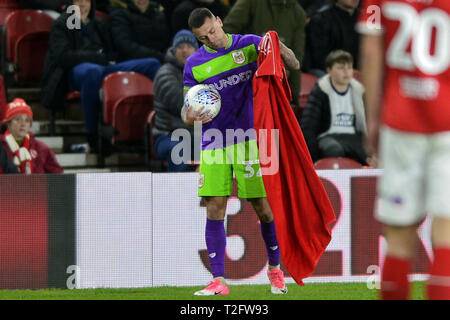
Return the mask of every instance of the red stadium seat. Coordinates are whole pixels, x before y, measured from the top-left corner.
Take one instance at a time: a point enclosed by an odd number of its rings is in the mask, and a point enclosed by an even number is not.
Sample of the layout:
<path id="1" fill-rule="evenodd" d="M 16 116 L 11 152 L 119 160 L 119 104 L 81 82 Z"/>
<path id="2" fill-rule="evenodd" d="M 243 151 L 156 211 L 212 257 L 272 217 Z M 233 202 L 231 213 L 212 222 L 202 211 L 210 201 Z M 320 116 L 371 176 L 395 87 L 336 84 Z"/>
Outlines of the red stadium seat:
<path id="1" fill-rule="evenodd" d="M 15 8 L 8 8 L 0 7 L 0 25 L 5 25 L 6 21 L 7 16 L 18 9 Z"/>
<path id="2" fill-rule="evenodd" d="M 355 79 L 359 81 L 361 81 L 361 73 L 358 71 L 354 70 L 353 77 Z"/>
<path id="3" fill-rule="evenodd" d="M 108 18 L 108 14 L 102 11 L 96 10 L 95 12 L 95 16 L 100 19 L 104 19 Z"/>
<path id="4" fill-rule="evenodd" d="M 314 167 L 317 169 L 354 169 L 363 168 L 363 166 L 358 162 L 352 159 L 343 157 L 332 157 L 328 158 L 324 158 L 319 160 L 314 163 Z"/>
<path id="5" fill-rule="evenodd" d="M 318 78 L 318 77 L 311 74 L 301 72 L 301 89 L 300 91 L 297 110 L 295 110 L 297 118 L 298 119 L 300 119 L 302 114 L 305 107 L 311 91 L 313 88 Z"/>
<path id="6" fill-rule="evenodd" d="M 102 87 L 103 97 L 103 106 L 102 111 L 104 124 L 112 126 L 118 131 L 118 135 L 113 138 L 112 142 L 127 141 L 144 141 L 144 126 L 149 113 L 153 108 L 153 82 L 145 76 L 134 72 L 117 72 L 107 76 L 103 81 Z"/>
<path id="7" fill-rule="evenodd" d="M 71 92 L 67 92 L 66 96 L 66 100 L 70 100 L 79 99 L 81 97 L 81 93 L 78 91 L 69 91 Z"/>
<path id="8" fill-rule="evenodd" d="M 6 28 L 5 35 L 6 54 L 4 56 L 7 61 L 12 64 L 12 67 L 8 67 L 7 70 L 15 73 L 15 80 L 19 82 L 26 81 L 36 82 L 40 80 L 43 66 L 48 47 L 49 38 L 51 26 L 54 20 L 44 12 L 36 10 L 15 10 L 7 16 L 5 24 Z"/>

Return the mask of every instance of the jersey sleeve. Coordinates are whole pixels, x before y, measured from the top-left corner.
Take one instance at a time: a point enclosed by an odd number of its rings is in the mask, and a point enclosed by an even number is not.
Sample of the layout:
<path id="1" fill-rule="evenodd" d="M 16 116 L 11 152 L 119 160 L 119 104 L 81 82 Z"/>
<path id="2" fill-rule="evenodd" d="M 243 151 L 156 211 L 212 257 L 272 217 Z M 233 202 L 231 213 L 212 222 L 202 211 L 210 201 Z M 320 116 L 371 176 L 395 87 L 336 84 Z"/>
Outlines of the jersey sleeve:
<path id="1" fill-rule="evenodd" d="M 262 37 L 257 35 L 251 34 L 246 34 L 244 37 L 246 43 L 250 44 L 254 44 L 255 47 L 258 55 L 259 52 L 258 48 L 260 41 L 261 43 Z"/>
<path id="2" fill-rule="evenodd" d="M 379 35 L 383 34 L 382 15 L 381 8 L 382 4 L 382 0 L 363 0 L 359 17 L 357 23 L 355 27 L 357 32 L 368 35 Z"/>

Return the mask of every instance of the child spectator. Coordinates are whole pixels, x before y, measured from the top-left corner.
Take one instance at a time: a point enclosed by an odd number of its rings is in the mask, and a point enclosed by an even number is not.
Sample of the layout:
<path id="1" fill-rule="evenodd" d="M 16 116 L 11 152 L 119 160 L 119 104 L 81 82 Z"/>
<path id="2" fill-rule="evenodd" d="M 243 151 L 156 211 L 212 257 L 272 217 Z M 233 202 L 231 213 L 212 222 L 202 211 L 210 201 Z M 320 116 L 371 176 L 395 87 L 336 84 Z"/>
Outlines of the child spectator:
<path id="1" fill-rule="evenodd" d="M 311 92 L 300 122 L 304 137 L 309 149 L 313 162 L 325 157 L 349 157 L 367 166 L 367 156 L 363 146 L 363 138 L 366 134 L 366 125 L 365 110 L 363 98 L 364 88 L 362 84 L 353 78 L 353 58 L 351 54 L 342 50 L 335 50 L 328 55 L 326 61 L 327 75 L 319 79 Z"/>

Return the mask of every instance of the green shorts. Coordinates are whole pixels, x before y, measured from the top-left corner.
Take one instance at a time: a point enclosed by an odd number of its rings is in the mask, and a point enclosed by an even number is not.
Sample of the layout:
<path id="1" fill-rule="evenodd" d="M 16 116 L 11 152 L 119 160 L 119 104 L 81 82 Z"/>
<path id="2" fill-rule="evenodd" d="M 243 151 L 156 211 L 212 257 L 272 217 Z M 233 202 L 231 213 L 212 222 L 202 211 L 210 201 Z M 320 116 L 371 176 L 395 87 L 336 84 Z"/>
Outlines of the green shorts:
<path id="1" fill-rule="evenodd" d="M 199 174 L 198 194 L 200 197 L 207 196 L 230 196 L 233 188 L 233 172 L 237 182 L 239 198 L 261 198 L 266 197 L 266 193 L 262 177 L 256 140 L 252 140 L 226 147 L 212 150 L 202 150 Z"/>

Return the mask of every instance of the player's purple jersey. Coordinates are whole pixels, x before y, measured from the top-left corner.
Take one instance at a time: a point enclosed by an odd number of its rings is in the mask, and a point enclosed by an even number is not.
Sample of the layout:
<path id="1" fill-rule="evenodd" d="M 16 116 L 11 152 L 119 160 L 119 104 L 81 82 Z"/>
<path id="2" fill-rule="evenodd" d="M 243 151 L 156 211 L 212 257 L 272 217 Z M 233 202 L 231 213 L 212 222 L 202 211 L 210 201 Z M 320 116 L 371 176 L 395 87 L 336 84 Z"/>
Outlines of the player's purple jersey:
<path id="1" fill-rule="evenodd" d="M 215 149 L 257 138 L 254 134 L 250 136 L 241 134 L 239 138 L 230 139 L 226 141 L 227 129 L 241 129 L 243 134 L 249 129 L 253 128 L 253 89 L 252 82 L 254 74 L 257 68 L 258 46 L 262 38 L 255 35 L 242 35 L 234 34 L 228 35 L 229 39 L 227 46 L 216 51 L 209 48 L 204 45 L 188 58 L 184 70 L 184 85 L 186 89 L 201 83 L 210 85 L 217 89 L 221 96 L 221 109 L 218 115 L 210 122 L 203 125 L 202 140 L 202 149 Z M 221 132 L 224 141 L 216 141 L 204 134 L 207 129 L 217 129 Z M 213 131 L 209 131 L 213 136 L 217 136 Z M 234 134 L 229 132 L 228 136 L 234 137 Z"/>

